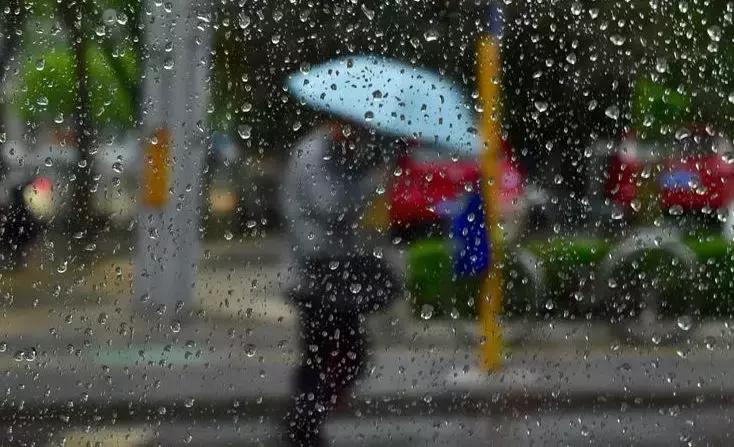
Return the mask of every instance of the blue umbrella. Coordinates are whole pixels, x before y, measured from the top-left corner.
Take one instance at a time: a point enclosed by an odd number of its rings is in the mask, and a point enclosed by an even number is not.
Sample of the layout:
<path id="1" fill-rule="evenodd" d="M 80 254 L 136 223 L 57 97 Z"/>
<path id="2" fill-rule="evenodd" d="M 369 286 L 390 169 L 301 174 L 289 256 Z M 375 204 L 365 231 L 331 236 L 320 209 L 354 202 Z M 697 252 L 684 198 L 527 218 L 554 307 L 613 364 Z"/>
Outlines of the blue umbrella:
<path id="1" fill-rule="evenodd" d="M 436 147 L 455 151 L 460 155 L 476 155 L 480 150 L 470 101 L 464 96 L 459 86 L 433 72 L 382 57 L 366 55 L 336 59 L 316 66 L 304 73 L 299 72 L 290 76 L 287 83 L 291 94 L 314 108 L 373 128 L 385 134 L 416 139 Z"/>

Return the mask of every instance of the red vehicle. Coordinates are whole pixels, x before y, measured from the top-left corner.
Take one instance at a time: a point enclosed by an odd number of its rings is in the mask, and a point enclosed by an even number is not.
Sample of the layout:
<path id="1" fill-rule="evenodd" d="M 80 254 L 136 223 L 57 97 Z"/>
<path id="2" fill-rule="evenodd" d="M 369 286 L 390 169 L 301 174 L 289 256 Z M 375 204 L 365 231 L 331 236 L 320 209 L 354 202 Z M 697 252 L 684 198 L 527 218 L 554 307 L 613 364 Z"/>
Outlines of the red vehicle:
<path id="1" fill-rule="evenodd" d="M 434 223 L 441 220 L 437 207 L 443 203 L 455 199 L 466 191 L 479 190 L 481 175 L 479 163 L 475 160 L 465 160 L 453 161 L 442 159 L 432 159 L 427 151 L 414 150 L 411 154 L 400 159 L 398 165 L 402 172 L 391 185 L 390 196 L 390 222 L 393 227 L 403 228 Z M 505 156 L 500 165 L 502 176 L 502 207 L 504 211 L 513 206 L 513 201 L 523 193 L 525 182 L 525 177 L 518 165 Z M 506 145 L 504 153 L 509 156 L 510 150 Z"/>
<path id="2" fill-rule="evenodd" d="M 665 162 L 659 180 L 661 207 L 666 210 L 675 206 L 679 207 L 684 211 L 699 211 L 707 207 L 714 210 L 729 207 L 734 199 L 734 165 L 731 160 L 732 150 L 732 145 L 725 137 L 716 135 L 712 136 L 704 132 L 699 131 L 677 143 L 680 154 L 676 153 Z"/>
<path id="3" fill-rule="evenodd" d="M 653 173 L 660 169 L 656 177 L 658 190 L 656 198 L 662 210 L 667 212 L 675 208 L 676 213 L 699 212 L 706 209 L 715 210 L 729 209 L 731 214 L 734 209 L 734 148 L 728 139 L 702 126 L 694 125 L 689 130 L 679 131 L 677 138 L 671 137 L 668 141 L 638 142 L 633 135 L 626 135 L 606 159 L 606 172 L 604 176 L 604 195 L 621 209 L 628 209 L 640 193 L 638 185 L 642 179 L 642 173 L 646 166 Z"/>

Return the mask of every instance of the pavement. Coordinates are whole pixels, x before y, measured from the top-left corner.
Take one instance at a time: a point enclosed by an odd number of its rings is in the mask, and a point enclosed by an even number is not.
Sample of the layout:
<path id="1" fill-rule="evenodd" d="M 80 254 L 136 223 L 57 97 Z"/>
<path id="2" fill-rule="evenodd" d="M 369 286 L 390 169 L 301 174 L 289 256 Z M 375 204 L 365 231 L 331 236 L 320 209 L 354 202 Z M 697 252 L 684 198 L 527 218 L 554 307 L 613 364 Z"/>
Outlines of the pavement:
<path id="1" fill-rule="evenodd" d="M 158 319 L 143 319 L 130 290 L 134 273 L 129 251 L 91 261 L 36 263 L 24 271 L 3 274 L 0 281 L 4 291 L 0 331 L 0 384 L 5 395 L 0 402 L 0 423 L 5 429 L 1 445 L 94 445 L 98 442 L 113 445 L 278 445 L 280 417 L 289 400 L 290 379 L 298 361 L 296 316 L 280 292 L 287 279 L 287 267 L 277 254 L 285 251 L 281 241 L 207 244 L 193 303 Z M 477 363 L 478 328 L 475 322 L 415 319 L 404 301 L 369 321 L 373 341 L 367 372 L 326 430 L 335 445 L 494 445 L 668 445 L 675 444 L 730 445 L 734 384 L 730 376 L 734 361 L 731 326 L 725 321 L 708 321 L 683 332 L 673 341 L 630 344 L 615 337 L 608 326 L 597 321 L 505 321 L 506 360 L 500 371 L 484 372 Z"/>

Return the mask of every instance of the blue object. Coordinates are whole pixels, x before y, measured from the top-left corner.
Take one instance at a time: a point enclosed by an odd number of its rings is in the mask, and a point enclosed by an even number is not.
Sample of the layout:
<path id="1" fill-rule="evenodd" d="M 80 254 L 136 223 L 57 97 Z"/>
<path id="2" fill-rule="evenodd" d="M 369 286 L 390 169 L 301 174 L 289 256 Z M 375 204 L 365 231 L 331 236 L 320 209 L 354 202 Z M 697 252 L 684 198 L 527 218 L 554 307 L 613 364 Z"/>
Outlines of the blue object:
<path id="1" fill-rule="evenodd" d="M 490 251 L 481 194 L 473 193 L 467 197 L 464 208 L 451 220 L 451 233 L 455 242 L 454 249 L 454 271 L 457 276 L 462 277 L 475 276 L 486 270 L 490 264 Z"/>
<path id="2" fill-rule="evenodd" d="M 340 58 L 313 67 L 306 72 L 299 72 L 291 75 L 287 82 L 290 93 L 311 107 L 375 129 L 387 135 L 417 139 L 425 144 L 455 151 L 458 155 L 471 156 L 478 154 L 480 146 L 475 126 L 475 119 L 471 102 L 464 95 L 460 86 L 436 73 L 379 56 L 366 55 Z"/>
<path id="3" fill-rule="evenodd" d="M 685 170 L 674 170 L 665 173 L 662 175 L 660 180 L 662 188 L 668 190 L 689 190 L 693 184 L 698 183 L 699 178 L 696 173 Z"/>
<path id="4" fill-rule="evenodd" d="M 489 34 L 500 39 L 504 30 L 504 13 L 502 8 L 498 1 L 493 1 L 488 5 L 487 12 L 487 26 Z"/>

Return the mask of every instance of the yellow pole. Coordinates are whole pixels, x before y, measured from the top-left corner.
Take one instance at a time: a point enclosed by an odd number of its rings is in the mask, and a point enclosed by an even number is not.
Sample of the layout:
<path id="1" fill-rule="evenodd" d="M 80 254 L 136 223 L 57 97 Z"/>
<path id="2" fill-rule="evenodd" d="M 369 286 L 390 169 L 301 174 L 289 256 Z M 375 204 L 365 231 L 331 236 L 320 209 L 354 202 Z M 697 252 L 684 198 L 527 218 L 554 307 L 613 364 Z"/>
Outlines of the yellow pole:
<path id="1" fill-rule="evenodd" d="M 502 267 L 504 255 L 502 233 L 499 223 L 500 176 L 498 160 L 501 152 L 502 139 L 501 134 L 501 65 L 499 40 L 496 36 L 486 35 L 480 37 L 477 48 L 477 73 L 479 98 L 482 109 L 479 128 L 484 147 L 480 159 L 483 178 L 483 198 L 486 222 L 491 249 L 491 263 L 482 285 L 479 303 L 479 312 L 484 339 L 481 345 L 481 365 L 487 372 L 500 368 L 502 361 L 502 333 L 498 317 L 502 309 L 503 293 Z"/>
<path id="2" fill-rule="evenodd" d="M 171 136 L 169 130 L 165 128 L 159 128 L 154 133 L 150 141 L 145 148 L 143 169 L 142 176 L 142 195 L 143 203 L 151 208 L 160 209 L 167 203 L 169 194 L 170 172 L 169 166 L 171 162 L 170 157 Z"/>

